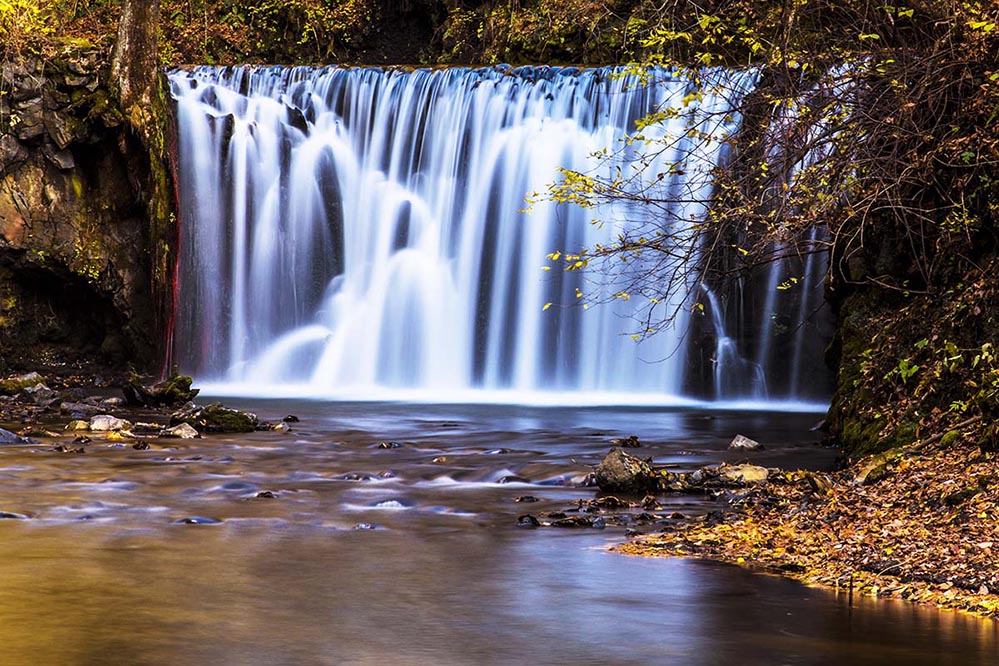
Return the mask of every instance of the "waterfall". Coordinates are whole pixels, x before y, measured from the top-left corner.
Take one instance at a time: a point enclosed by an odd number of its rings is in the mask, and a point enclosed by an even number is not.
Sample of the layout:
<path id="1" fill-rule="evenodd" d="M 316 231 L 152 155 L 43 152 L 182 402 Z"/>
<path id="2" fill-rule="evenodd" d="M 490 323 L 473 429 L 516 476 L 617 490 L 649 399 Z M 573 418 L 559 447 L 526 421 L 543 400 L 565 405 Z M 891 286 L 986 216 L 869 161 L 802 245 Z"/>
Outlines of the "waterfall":
<path id="1" fill-rule="evenodd" d="M 619 228 L 592 223 L 594 218 L 641 221 L 650 211 L 624 202 L 595 211 L 547 201 L 526 212 L 525 197 L 558 180 L 560 167 L 586 172 L 596 168 L 593 154 L 615 151 L 626 169 L 642 160 L 642 145 L 620 141 L 649 112 L 682 104 L 695 115 L 694 133 L 687 118 L 668 119 L 642 131 L 648 141 L 676 136 L 675 149 L 655 156 L 647 173 L 670 172 L 668 185 L 688 194 L 674 225 L 697 225 L 711 196 L 711 170 L 725 159 L 725 143 L 704 138 L 738 131 L 737 105 L 756 83 L 756 72 L 715 70 L 703 74 L 713 84 L 703 87 L 659 69 L 651 86 L 613 69 L 519 68 L 386 70 L 353 68 L 201 68 L 169 74 L 179 125 L 179 186 L 182 230 L 174 359 L 200 380 L 256 392 L 362 398 L 473 399 L 471 391 L 543 401 L 550 395 L 571 403 L 593 395 L 597 401 L 675 403 L 698 397 L 762 399 L 770 375 L 806 372 L 800 349 L 775 370 L 728 332 L 716 298 L 710 306 L 717 349 L 712 387 L 697 385 L 689 318 L 701 287 L 691 277 L 664 306 L 679 313 L 670 327 L 638 344 L 628 335 L 640 306 L 625 299 L 587 309 L 571 306 L 590 286 L 586 272 L 543 271 L 547 253 L 614 244 Z M 826 397 L 803 389 L 809 382 L 788 375 L 779 381 L 789 399 Z M 680 154 L 689 156 L 682 170 L 667 168 Z M 698 247 L 682 248 L 689 261 L 696 261 Z M 820 281 L 820 271 L 811 265 L 807 274 Z"/>

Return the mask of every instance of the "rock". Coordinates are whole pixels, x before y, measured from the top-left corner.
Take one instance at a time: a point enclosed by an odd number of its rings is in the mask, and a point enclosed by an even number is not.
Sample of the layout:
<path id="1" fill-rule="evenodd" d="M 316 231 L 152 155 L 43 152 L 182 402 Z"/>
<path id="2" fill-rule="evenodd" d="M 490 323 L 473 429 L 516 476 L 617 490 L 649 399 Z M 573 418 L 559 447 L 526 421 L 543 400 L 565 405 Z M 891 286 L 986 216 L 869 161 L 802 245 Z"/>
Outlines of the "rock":
<path id="1" fill-rule="evenodd" d="M 221 524 L 221 521 L 211 518 L 199 516 L 193 516 L 184 518 L 177 521 L 177 524 L 200 525 L 214 525 Z"/>
<path id="2" fill-rule="evenodd" d="M 70 431 L 89 431 L 89 422 L 82 420 L 72 420 L 65 428 L 65 430 Z"/>
<path id="3" fill-rule="evenodd" d="M 9 165 L 21 161 L 27 157 L 28 152 L 16 138 L 6 133 L 0 136 L 0 165 Z"/>
<path id="4" fill-rule="evenodd" d="M 642 446 L 637 435 L 630 435 L 629 437 L 620 439 L 613 439 L 609 441 L 615 445 L 624 448 L 639 448 Z"/>
<path id="5" fill-rule="evenodd" d="M 132 425 L 129 421 L 106 414 L 101 414 L 91 418 L 88 425 L 90 431 L 95 432 L 120 431 L 127 431 L 131 429 Z"/>
<path id="6" fill-rule="evenodd" d="M 525 514 L 518 517 L 517 524 L 519 527 L 534 528 L 540 527 L 540 522 L 537 518 L 529 514 Z"/>
<path id="7" fill-rule="evenodd" d="M 100 407 L 81 402 L 62 402 L 59 407 L 60 412 L 77 416 L 90 416 L 99 414 L 103 411 Z"/>
<path id="8" fill-rule="evenodd" d="M 36 405 L 43 405 L 49 403 L 58 397 L 58 392 L 49 388 L 43 383 L 39 382 L 33 386 L 27 387 L 23 389 L 23 393 L 31 397 Z"/>
<path id="9" fill-rule="evenodd" d="M 146 442 L 137 442 L 132 445 L 132 449 L 141 451 L 150 449 L 150 445 Z"/>
<path id="10" fill-rule="evenodd" d="M 268 430 L 278 432 L 288 432 L 292 429 L 285 422 L 281 422 L 274 424 L 268 424 Z"/>
<path id="11" fill-rule="evenodd" d="M 180 410 L 172 415 L 171 420 L 172 425 L 187 423 L 201 432 L 219 433 L 223 432 L 232 433 L 242 433 L 255 431 L 258 423 L 257 415 L 251 413 L 227 408 L 218 403 L 214 403 L 204 407 L 196 407 L 191 402 Z"/>
<path id="12" fill-rule="evenodd" d="M 540 500 L 534 496 L 526 495 L 524 496 L 519 496 L 514 499 L 514 502 L 521 503 L 534 503 Z"/>
<path id="13" fill-rule="evenodd" d="M 730 450 L 745 452 L 762 450 L 764 446 L 758 442 L 738 433 L 727 448 Z"/>
<path id="14" fill-rule="evenodd" d="M 718 480 L 722 485 L 733 486 L 744 486 L 750 484 L 766 481 L 769 475 L 768 470 L 764 467 L 746 464 L 733 466 L 725 465 L 718 468 Z"/>
<path id="15" fill-rule="evenodd" d="M 897 463 L 903 456 L 902 452 L 897 450 L 892 450 L 869 457 L 859 462 L 856 468 L 857 472 L 854 477 L 854 483 L 861 485 L 869 485 L 877 482 L 889 476 L 894 470 Z"/>
<path id="16" fill-rule="evenodd" d="M 0 428 L 0 445 L 18 445 L 31 443 L 25 439 L 14 433 Z"/>
<path id="17" fill-rule="evenodd" d="M 283 421 L 287 423 L 296 423 L 300 421 L 299 417 L 292 415 L 289 414 L 283 418 Z"/>
<path id="18" fill-rule="evenodd" d="M 131 442 L 136 438 L 128 429 L 120 429 L 118 430 L 111 430 L 107 431 L 106 440 L 112 442 Z"/>
<path id="19" fill-rule="evenodd" d="M 28 388 L 44 383 L 44 378 L 36 372 L 32 372 L 24 375 L 10 377 L 6 379 L 0 380 L 0 395 L 15 395 Z"/>
<path id="20" fill-rule="evenodd" d="M 595 471 L 596 482 L 602 491 L 610 493 L 620 493 L 642 495 L 657 488 L 658 484 L 653 477 L 653 471 L 648 463 L 619 449 L 615 448 L 608 453 L 597 467 Z"/>
<path id="21" fill-rule="evenodd" d="M 116 397 L 110 397 L 100 401 L 99 406 L 106 409 L 119 407 L 125 404 L 124 399 Z"/>
<path id="22" fill-rule="evenodd" d="M 165 428 L 165 426 L 154 423 L 136 422 L 132 428 L 132 432 L 138 435 L 159 435 Z"/>
<path id="23" fill-rule="evenodd" d="M 191 388 L 193 381 L 191 377 L 173 372 L 164 381 L 150 386 L 142 385 L 137 377 L 130 378 L 122 388 L 126 403 L 131 406 L 141 406 L 150 407 L 169 406 L 173 407 L 184 405 L 194 399 L 198 394 L 200 390 Z"/>
<path id="24" fill-rule="evenodd" d="M 159 432 L 160 437 L 172 438 L 189 439 L 200 438 L 201 436 L 197 429 L 187 423 L 181 423 L 173 427 L 164 429 Z"/>
<path id="25" fill-rule="evenodd" d="M 265 490 L 257 493 L 254 497 L 261 499 L 278 499 L 279 496 L 274 491 Z"/>

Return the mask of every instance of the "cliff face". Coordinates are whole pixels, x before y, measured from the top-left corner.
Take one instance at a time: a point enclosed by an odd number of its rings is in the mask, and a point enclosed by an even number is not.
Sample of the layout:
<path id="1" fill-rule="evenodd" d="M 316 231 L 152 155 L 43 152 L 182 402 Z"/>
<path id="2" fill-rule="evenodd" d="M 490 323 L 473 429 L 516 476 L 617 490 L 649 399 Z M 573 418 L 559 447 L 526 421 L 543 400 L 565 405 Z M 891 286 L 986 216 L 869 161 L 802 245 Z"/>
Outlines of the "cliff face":
<path id="1" fill-rule="evenodd" d="M 106 69 L 96 51 L 61 59 L 27 59 L 3 66 L 0 94 L 0 361 L 13 369 L 80 364 L 114 368 L 130 362 L 145 368 L 154 362 L 161 332 L 156 330 L 156 296 L 151 288 L 151 261 L 147 185 L 152 166 L 146 150 L 126 125 L 113 104 L 104 79 Z"/>

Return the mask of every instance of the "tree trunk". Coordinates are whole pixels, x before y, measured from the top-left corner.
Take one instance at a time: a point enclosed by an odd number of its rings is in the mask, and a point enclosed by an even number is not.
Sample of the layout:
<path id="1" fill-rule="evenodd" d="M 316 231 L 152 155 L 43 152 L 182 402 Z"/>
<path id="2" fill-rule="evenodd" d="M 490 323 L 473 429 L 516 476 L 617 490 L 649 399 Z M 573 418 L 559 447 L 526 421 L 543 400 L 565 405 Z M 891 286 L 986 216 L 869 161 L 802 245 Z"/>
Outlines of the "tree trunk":
<path id="1" fill-rule="evenodd" d="M 159 0 L 124 0 L 111 62 L 110 88 L 116 94 L 122 116 L 144 147 L 148 163 L 148 173 L 140 185 L 148 219 L 148 268 L 152 293 L 154 327 L 159 335 L 159 354 L 163 368 L 169 367 L 169 342 L 173 308 L 173 285 L 178 233 L 176 224 L 174 182 L 171 166 L 173 123 L 165 98 L 166 83 L 159 63 L 158 44 L 160 11 Z"/>

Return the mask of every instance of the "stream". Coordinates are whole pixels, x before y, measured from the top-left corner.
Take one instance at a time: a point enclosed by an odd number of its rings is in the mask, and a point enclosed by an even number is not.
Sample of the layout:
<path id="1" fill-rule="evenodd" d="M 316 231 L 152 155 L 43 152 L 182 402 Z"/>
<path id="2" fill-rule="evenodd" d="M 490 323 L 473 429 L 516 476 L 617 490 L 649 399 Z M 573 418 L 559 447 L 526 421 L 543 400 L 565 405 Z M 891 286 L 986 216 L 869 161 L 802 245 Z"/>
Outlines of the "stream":
<path id="1" fill-rule="evenodd" d="M 606 548 L 625 539 L 625 525 L 599 529 L 518 528 L 518 515 L 568 509 L 596 491 L 579 485 L 616 439 L 636 433 L 644 446 L 635 452 L 682 471 L 741 457 L 725 449 L 733 434 L 744 433 L 767 445 L 751 461 L 768 466 L 830 468 L 836 452 L 815 445 L 818 414 L 685 409 L 537 407 L 228 399 L 272 422 L 294 413 L 292 431 L 213 436 L 191 441 L 154 440 L 150 449 L 115 448 L 95 439 L 84 455 L 54 453 L 50 444 L 0 447 L 0 510 L 28 517 L 0 521 L 0 628 L 0 663 L 7 665 L 384 664 L 992 664 L 999 649 L 996 624 L 904 603 L 848 598 L 742 568 L 693 560 L 636 558 L 610 553 Z M 710 497 L 669 497 L 660 513 L 702 514 L 721 506 Z"/>

